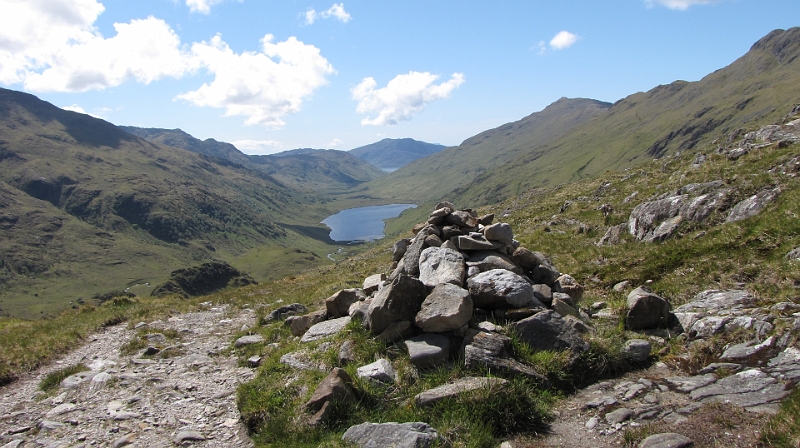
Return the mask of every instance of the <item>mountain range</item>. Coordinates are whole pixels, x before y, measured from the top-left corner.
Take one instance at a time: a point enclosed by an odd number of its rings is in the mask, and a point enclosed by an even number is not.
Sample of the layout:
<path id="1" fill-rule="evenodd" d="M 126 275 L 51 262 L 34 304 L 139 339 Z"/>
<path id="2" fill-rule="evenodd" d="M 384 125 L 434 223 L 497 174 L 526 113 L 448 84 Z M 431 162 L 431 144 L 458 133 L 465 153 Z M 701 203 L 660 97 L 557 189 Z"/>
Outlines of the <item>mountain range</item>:
<path id="1" fill-rule="evenodd" d="M 393 202 L 414 202 L 421 207 L 404 215 L 393 228 L 403 228 L 431 209 L 428 205 L 443 199 L 472 206 L 496 203 L 541 186 L 553 186 L 635 166 L 649 160 L 699 148 L 737 136 L 762 123 L 778 122 L 800 99 L 800 28 L 774 31 L 755 43 L 743 57 L 696 82 L 677 81 L 626 97 L 612 104 L 591 99 L 560 99 L 539 112 L 469 138 L 454 148 L 389 139 L 349 151 L 301 149 L 270 156 L 247 156 L 230 144 L 210 139 L 202 141 L 179 130 L 122 127 L 82 114 L 63 110 L 30 95 L 0 88 L 0 307 L 3 313 L 26 316 L 49 313 L 81 297 L 150 284 L 166 278 L 171 270 L 210 260 L 224 260 L 258 278 L 273 278 L 326 262 L 326 252 L 336 249 L 320 219 L 343 208 Z M 403 164 L 407 164 L 389 174 L 380 171 Z"/>

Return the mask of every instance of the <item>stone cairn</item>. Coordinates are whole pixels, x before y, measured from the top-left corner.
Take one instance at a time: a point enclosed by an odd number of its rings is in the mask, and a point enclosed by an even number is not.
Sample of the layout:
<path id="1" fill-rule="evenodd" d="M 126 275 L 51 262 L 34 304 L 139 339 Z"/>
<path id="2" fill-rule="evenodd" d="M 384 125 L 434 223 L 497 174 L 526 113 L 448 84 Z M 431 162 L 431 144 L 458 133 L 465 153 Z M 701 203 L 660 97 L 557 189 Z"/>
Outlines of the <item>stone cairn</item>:
<path id="1" fill-rule="evenodd" d="M 414 226 L 414 238 L 404 239 L 394 243 L 392 273 L 371 275 L 364 282 L 363 288 L 342 290 L 328 298 L 324 309 L 302 315 L 287 316 L 277 309 L 268 319 L 285 318 L 293 334 L 306 343 L 336 334 L 355 317 L 380 340 L 406 347 L 413 366 L 422 369 L 444 365 L 457 359 L 463 359 L 467 367 L 487 366 L 493 371 L 509 375 L 525 375 L 548 387 L 548 379 L 510 355 L 510 340 L 504 329 L 491 322 L 506 322 L 509 330 L 516 331 L 520 338 L 538 350 L 570 350 L 575 357 L 589 348 L 580 333 L 592 331 L 581 318 L 578 306 L 584 289 L 573 277 L 559 272 L 547 255 L 521 247 L 508 223 L 493 223 L 495 215 L 478 216 L 474 210 L 458 210 L 449 202 L 439 203 L 426 222 Z M 313 425 L 325 421 L 330 400 L 345 400 L 353 395 L 350 389 L 351 379 L 344 370 L 335 368 L 319 386 L 305 407 L 313 416 L 309 423 Z M 500 378 L 468 377 L 420 394 L 414 399 L 418 405 L 424 405 L 468 391 L 486 387 L 501 387 L 508 382 Z M 389 359 L 380 359 L 374 363 L 357 368 L 358 376 L 382 383 L 394 383 L 398 377 Z M 343 343 L 339 356 L 341 365 L 353 361 L 352 342 Z M 301 367 L 298 354 L 289 354 L 284 361 Z M 430 437 L 429 430 L 423 429 L 420 437 Z M 287 315 L 298 312 L 285 307 Z"/>

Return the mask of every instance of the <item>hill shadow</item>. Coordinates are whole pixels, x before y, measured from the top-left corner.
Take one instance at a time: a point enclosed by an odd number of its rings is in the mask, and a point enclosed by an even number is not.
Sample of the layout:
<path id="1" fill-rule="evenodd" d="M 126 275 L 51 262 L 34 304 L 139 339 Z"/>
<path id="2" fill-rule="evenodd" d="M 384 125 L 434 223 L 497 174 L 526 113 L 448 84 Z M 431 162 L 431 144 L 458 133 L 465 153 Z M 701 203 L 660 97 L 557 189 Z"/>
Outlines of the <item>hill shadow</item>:
<path id="1" fill-rule="evenodd" d="M 340 242 L 336 242 L 330 238 L 330 229 L 326 227 L 296 225 L 281 223 L 277 223 L 282 227 L 292 230 L 302 235 L 322 242 L 331 245 L 343 244 Z"/>

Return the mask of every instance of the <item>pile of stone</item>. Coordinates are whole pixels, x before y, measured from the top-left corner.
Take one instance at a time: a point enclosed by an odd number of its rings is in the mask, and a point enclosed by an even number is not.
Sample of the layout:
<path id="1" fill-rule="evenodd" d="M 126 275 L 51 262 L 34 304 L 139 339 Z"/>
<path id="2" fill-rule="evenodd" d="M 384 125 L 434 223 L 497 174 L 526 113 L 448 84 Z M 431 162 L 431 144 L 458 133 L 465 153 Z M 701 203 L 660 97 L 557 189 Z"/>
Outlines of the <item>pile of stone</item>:
<path id="1" fill-rule="evenodd" d="M 438 204 L 426 222 L 413 227 L 414 237 L 398 241 L 393 247 L 393 265 L 390 274 L 377 274 L 365 279 L 363 288 L 341 290 L 327 299 L 325 309 L 299 315 L 289 306 L 271 315 L 269 319 L 285 318 L 293 334 L 305 342 L 320 340 L 341 331 L 353 318 L 359 319 L 376 338 L 408 350 L 411 364 L 420 369 L 451 364 L 461 358 L 467 367 L 488 366 L 492 371 L 533 378 L 546 388 L 548 379 L 510 355 L 510 339 L 505 333 L 511 329 L 536 350 L 568 350 L 574 359 L 589 347 L 581 334 L 594 330 L 583 321 L 589 317 L 580 311 L 578 305 L 583 295 L 583 287 L 571 276 L 559 272 L 547 255 L 524 248 L 515 240 L 510 224 L 494 222 L 494 215 L 478 216 L 474 210 L 458 210 L 449 202 Z M 350 378 L 340 368 L 335 370 L 322 382 L 306 408 L 314 415 L 309 422 L 315 424 L 325 421 L 329 400 L 345 400 L 354 394 L 349 390 Z M 419 406 L 477 389 L 504 387 L 507 381 L 495 378 L 464 378 L 456 382 L 422 393 L 415 399 Z M 390 360 L 380 359 L 372 364 L 358 367 L 357 376 L 379 383 L 394 383 L 398 378 Z M 349 340 L 342 346 L 339 357 L 341 365 L 353 361 L 352 344 Z M 297 365 L 302 352 L 285 355 L 287 364 Z"/>

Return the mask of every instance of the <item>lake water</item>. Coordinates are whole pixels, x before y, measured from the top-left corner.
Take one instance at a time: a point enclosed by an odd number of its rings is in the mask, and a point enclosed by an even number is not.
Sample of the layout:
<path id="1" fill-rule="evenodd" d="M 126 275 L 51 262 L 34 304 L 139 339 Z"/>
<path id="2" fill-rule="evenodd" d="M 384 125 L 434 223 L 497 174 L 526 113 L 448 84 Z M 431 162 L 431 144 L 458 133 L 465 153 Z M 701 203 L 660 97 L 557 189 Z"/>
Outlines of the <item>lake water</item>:
<path id="1" fill-rule="evenodd" d="M 321 222 L 331 228 L 330 238 L 336 242 L 357 241 L 372 241 L 384 237 L 385 220 L 399 216 L 404 210 L 417 207 L 413 204 L 390 204 L 388 205 L 361 207 L 343 210 L 326 218 Z"/>

